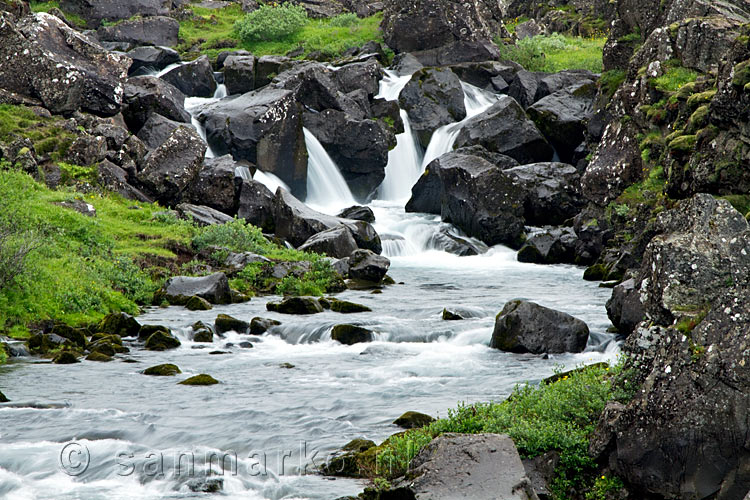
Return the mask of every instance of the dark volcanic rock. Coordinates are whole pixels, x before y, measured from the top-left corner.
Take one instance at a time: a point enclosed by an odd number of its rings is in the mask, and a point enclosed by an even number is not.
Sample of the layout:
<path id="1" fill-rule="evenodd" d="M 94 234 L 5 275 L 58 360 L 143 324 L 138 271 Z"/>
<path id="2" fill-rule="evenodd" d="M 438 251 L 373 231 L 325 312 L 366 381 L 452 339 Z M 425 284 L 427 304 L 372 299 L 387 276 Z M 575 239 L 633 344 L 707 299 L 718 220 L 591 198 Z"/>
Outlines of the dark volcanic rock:
<path id="1" fill-rule="evenodd" d="M 157 16 L 153 17 L 139 18 L 121 22 L 115 25 L 100 27 L 95 34 L 100 41 L 115 42 L 123 42 L 138 45 L 176 46 L 178 41 L 179 23 L 175 18 Z"/>
<path id="2" fill-rule="evenodd" d="M 143 202 L 151 202 L 154 201 L 138 189 L 128 183 L 128 175 L 122 168 L 104 159 L 98 166 L 97 181 L 101 186 L 124 197 L 124 198 Z"/>
<path id="3" fill-rule="evenodd" d="M 276 326 L 281 325 L 281 322 L 271 319 L 256 317 L 251 320 L 249 333 L 252 335 L 261 335 L 265 333 L 270 329 Z"/>
<path id="4" fill-rule="evenodd" d="M 395 420 L 394 420 L 393 424 L 405 429 L 421 428 L 429 424 L 435 420 L 434 418 L 426 414 L 414 411 L 408 411 Z"/>
<path id="5" fill-rule="evenodd" d="M 223 65 L 224 81 L 229 95 L 242 94 L 249 92 L 255 89 L 255 66 L 256 58 L 252 55 L 230 55 L 224 61 Z"/>
<path id="6" fill-rule="evenodd" d="M 497 317 L 490 347 L 510 352 L 539 354 L 548 353 L 581 352 L 585 348 L 589 334 L 589 329 L 584 322 L 567 314 L 544 307 L 534 303 L 520 300 L 516 300 L 507 303 Z"/>
<path id="7" fill-rule="evenodd" d="M 234 218 L 222 212 L 210 207 L 202 205 L 197 205 L 185 203 L 176 205 L 175 209 L 181 218 L 191 221 L 198 226 L 208 226 L 225 224 L 234 220 Z"/>
<path id="8" fill-rule="evenodd" d="M 205 159 L 201 170 L 184 193 L 183 200 L 196 204 L 205 205 L 229 215 L 235 215 L 237 211 L 237 195 L 240 188 L 241 179 L 235 176 L 236 164 L 230 155 L 226 155 L 218 158 Z"/>
<path id="9" fill-rule="evenodd" d="M 152 113 L 157 113 L 168 119 L 184 123 L 190 123 L 190 116 L 184 108 L 185 95 L 173 86 L 157 77 L 149 76 L 129 77 L 124 90 L 123 115 L 130 131 L 136 134 L 146 122 Z"/>
<path id="10" fill-rule="evenodd" d="M 304 315 L 323 313 L 323 308 L 318 300 L 313 297 L 288 297 L 290 298 L 285 298 L 280 302 L 276 303 L 272 302 L 268 302 L 266 306 L 269 311 L 285 314 Z"/>
<path id="11" fill-rule="evenodd" d="M 174 86 L 184 94 L 189 97 L 213 97 L 218 86 L 214 77 L 212 68 L 209 60 L 207 56 L 202 56 L 194 61 L 178 66 L 160 77 Z"/>
<path id="12" fill-rule="evenodd" d="M 209 276 L 195 278 L 180 276 L 168 279 L 162 290 L 164 297 L 172 304 L 179 305 L 183 305 L 193 296 L 198 296 L 207 300 L 213 304 L 227 304 L 231 303 L 231 294 L 226 276 L 222 273 L 216 273 Z"/>
<path id="13" fill-rule="evenodd" d="M 62 0 L 59 7 L 64 11 L 79 15 L 85 19 L 91 26 L 96 27 L 104 20 L 113 21 L 129 19 L 136 15 L 147 16 L 162 16 L 167 15 L 172 5 L 172 0 Z"/>
<path id="14" fill-rule="evenodd" d="M 157 113 L 152 113 L 137 133 L 138 138 L 144 143 L 149 150 L 153 150 L 157 148 L 166 141 L 166 140 L 176 129 L 185 124 L 180 122 L 169 119 Z"/>
<path id="15" fill-rule="evenodd" d="M 402 109 L 406 111 L 409 116 L 412 128 L 419 138 L 422 145 L 427 147 L 434 131 L 440 127 L 463 119 L 467 116 L 464 101 L 464 94 L 459 78 L 449 68 L 425 68 L 415 73 L 399 95 L 399 103 Z"/>
<path id="16" fill-rule="evenodd" d="M 70 28 L 57 18 L 43 12 L 25 17 L 16 23 L 8 12 L 0 12 L 0 60 L 4 61 L 0 69 L 0 89 L 41 101 L 45 108 L 56 114 L 69 114 L 79 110 L 102 116 L 111 116 L 120 112 L 124 81 L 129 63 L 126 57 L 105 51 L 102 47 L 87 37 Z"/>
<path id="17" fill-rule="evenodd" d="M 503 95 L 498 102 L 484 112 L 468 120 L 457 137 L 455 145 L 457 148 L 473 145 L 480 145 L 491 152 L 502 153 L 515 159 L 521 163 L 542 162 L 552 160 L 553 150 L 533 123 L 514 99 Z"/>
<path id="18" fill-rule="evenodd" d="M 126 55 L 131 58 L 133 62 L 129 69 L 129 75 L 133 75 L 137 71 L 143 68 L 145 70 L 161 70 L 172 64 L 176 63 L 180 61 L 180 57 L 178 52 L 168 47 L 161 47 L 146 46 L 142 47 L 138 47 L 126 53 Z"/>
<path id="19" fill-rule="evenodd" d="M 259 182 L 251 180 L 243 180 L 242 184 L 239 191 L 238 210 L 237 216 L 256 226 L 261 228 L 265 233 L 274 233 L 276 229 L 274 210 L 274 204 L 275 196 L 267 187 Z"/>
<path id="20" fill-rule="evenodd" d="M 380 283 L 385 276 L 390 266 L 390 261 L 385 257 L 376 254 L 369 250 L 362 249 L 354 251 L 349 258 L 349 275 L 352 279 L 376 283 Z"/>
<path id="21" fill-rule="evenodd" d="M 640 300 L 640 292 L 636 287 L 635 279 L 629 279 L 614 287 L 612 295 L 606 305 L 608 316 L 620 334 L 629 335 L 634 331 L 636 327 L 645 317 L 643 307 Z"/>
<path id="22" fill-rule="evenodd" d="M 552 228 L 535 234 L 528 238 L 518 253 L 517 258 L 519 262 L 546 264 L 571 264 L 575 263 L 576 253 L 575 253 L 577 238 L 573 229 L 569 228 Z"/>
<path id="23" fill-rule="evenodd" d="M 353 206 L 344 210 L 338 214 L 338 217 L 355 220 L 364 221 L 370 223 L 375 223 L 375 216 L 371 208 L 364 206 Z"/>
<path id="24" fill-rule="evenodd" d="M 558 225 L 576 216 L 586 204 L 580 189 L 580 174 L 574 166 L 561 163 L 536 163 L 512 168 L 503 171 L 524 191 L 524 217 L 527 224 L 540 226 L 545 225 Z"/>
<path id="25" fill-rule="evenodd" d="M 331 339 L 346 345 L 353 345 L 359 343 L 371 342 L 373 339 L 373 331 L 359 326 L 348 324 L 335 325 L 331 333 Z"/>
<path id="26" fill-rule="evenodd" d="M 359 248 L 350 230 L 345 226 L 338 226 L 318 233 L 310 237 L 304 244 L 299 247 L 300 250 L 323 254 L 339 259 L 347 257 Z"/>

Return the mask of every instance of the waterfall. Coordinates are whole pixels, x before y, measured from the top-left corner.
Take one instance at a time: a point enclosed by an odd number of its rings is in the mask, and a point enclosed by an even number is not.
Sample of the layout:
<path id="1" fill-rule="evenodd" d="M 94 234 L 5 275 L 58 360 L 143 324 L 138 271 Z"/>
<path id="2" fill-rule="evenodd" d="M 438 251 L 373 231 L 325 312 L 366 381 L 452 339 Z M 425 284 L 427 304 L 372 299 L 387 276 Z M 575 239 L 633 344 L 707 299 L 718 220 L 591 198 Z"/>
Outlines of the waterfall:
<path id="1" fill-rule="evenodd" d="M 246 180 L 252 180 L 252 176 L 250 172 L 250 169 L 246 166 L 238 166 L 236 167 L 235 168 L 235 177 L 240 177 L 243 181 Z"/>
<path id="2" fill-rule="evenodd" d="M 264 185 L 273 193 L 275 193 L 279 187 L 291 192 L 291 190 L 288 185 L 275 175 L 271 173 L 258 170 L 254 174 L 253 180 L 257 181 Z"/>
<path id="3" fill-rule="evenodd" d="M 205 158 L 214 158 L 217 156 L 208 143 L 205 128 L 202 123 L 197 120 L 197 116 L 200 111 L 207 106 L 216 102 L 227 96 L 226 86 L 223 84 L 219 84 L 213 97 L 209 98 L 193 97 L 186 98 L 184 104 L 185 110 L 191 115 L 191 123 L 201 138 L 207 145 Z"/>
<path id="4" fill-rule="evenodd" d="M 320 211 L 333 214 L 338 213 L 340 210 L 356 204 L 351 192 L 338 167 L 330 157 L 315 136 L 308 129 L 303 128 L 304 135 L 309 157 L 308 162 L 307 189 L 307 198 L 305 202 Z"/>

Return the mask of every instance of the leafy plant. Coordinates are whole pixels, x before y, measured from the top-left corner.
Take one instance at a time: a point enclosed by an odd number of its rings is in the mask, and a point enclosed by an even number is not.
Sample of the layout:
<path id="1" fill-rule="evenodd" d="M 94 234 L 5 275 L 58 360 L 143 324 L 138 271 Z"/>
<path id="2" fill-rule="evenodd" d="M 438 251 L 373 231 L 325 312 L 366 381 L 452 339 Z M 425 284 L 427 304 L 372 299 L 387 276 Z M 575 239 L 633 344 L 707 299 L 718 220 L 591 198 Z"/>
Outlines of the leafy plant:
<path id="1" fill-rule="evenodd" d="M 300 31 L 307 21 L 307 14 L 304 8 L 298 5 L 288 4 L 279 5 L 274 3 L 261 5 L 258 9 L 248 14 L 235 24 L 235 29 L 241 40 L 245 42 L 270 41 L 276 41 L 284 39 Z"/>

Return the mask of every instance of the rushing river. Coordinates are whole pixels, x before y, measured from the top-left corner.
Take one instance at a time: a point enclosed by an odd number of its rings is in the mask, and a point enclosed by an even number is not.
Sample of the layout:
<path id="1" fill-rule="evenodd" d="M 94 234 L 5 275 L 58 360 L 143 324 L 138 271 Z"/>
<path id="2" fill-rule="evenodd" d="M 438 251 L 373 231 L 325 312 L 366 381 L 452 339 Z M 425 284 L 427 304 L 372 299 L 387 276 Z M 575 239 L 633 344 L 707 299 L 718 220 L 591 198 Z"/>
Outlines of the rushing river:
<path id="1" fill-rule="evenodd" d="M 404 184 L 412 185 L 424 167 L 425 158 L 451 148 L 457 126 L 447 126 L 432 139 L 443 144 L 420 152 L 407 128 L 391 158 L 380 200 L 371 204 L 392 265 L 390 274 L 399 284 L 384 288 L 381 294 L 351 290 L 338 297 L 367 305 L 374 311 L 350 316 L 328 311 L 311 317 L 289 316 L 266 312 L 265 303 L 276 298 L 256 298 L 245 304 L 217 307 L 207 312 L 190 312 L 180 307 L 148 309 L 138 320 L 144 324 L 167 324 L 182 341 L 182 347 L 168 352 L 150 352 L 138 348 L 110 363 L 87 362 L 63 366 L 28 359 L 15 361 L 0 368 L 0 387 L 15 403 L 36 402 L 36 407 L 0 407 L 0 499 L 109 499 L 205 498 L 205 494 L 192 491 L 211 467 L 223 484 L 221 498 L 254 499 L 331 499 L 360 492 L 364 482 L 316 476 L 313 466 L 351 439 L 363 437 L 377 442 L 400 430 L 390 422 L 409 409 L 444 417 L 457 403 L 504 399 L 517 383 L 536 382 L 553 373 L 556 368 L 613 359 L 617 352 L 604 307 L 610 291 L 581 280 L 583 269 L 571 266 L 542 266 L 517 263 L 515 252 L 499 246 L 475 257 L 457 257 L 429 246 L 429 236 L 444 226 L 435 216 L 404 213 Z M 523 298 L 570 313 L 586 321 L 592 333 L 585 353 L 544 357 L 504 353 L 488 348 L 495 316 L 508 299 Z M 278 319 L 282 324 L 260 338 L 230 333 L 209 345 L 190 342 L 188 327 L 198 319 L 210 324 L 220 312 L 248 321 L 256 316 Z M 373 343 L 345 346 L 330 340 L 330 330 L 337 323 L 357 323 L 377 332 Z M 331 213 L 350 198 L 347 192 L 332 200 L 317 191 L 331 188 L 317 176 L 310 203 Z M 176 377 L 146 377 L 139 372 L 160 363 L 175 363 L 184 373 Z M 199 373 L 209 373 L 222 383 L 211 387 L 182 387 L 175 382 Z M 331 167 L 316 140 L 307 132 L 312 171 Z M 491 104 L 491 96 L 483 96 L 467 85 L 467 106 L 473 114 Z M 393 100 L 406 79 L 388 75 L 380 94 Z M 441 313 L 445 306 L 466 316 L 464 321 L 443 321 Z"/>

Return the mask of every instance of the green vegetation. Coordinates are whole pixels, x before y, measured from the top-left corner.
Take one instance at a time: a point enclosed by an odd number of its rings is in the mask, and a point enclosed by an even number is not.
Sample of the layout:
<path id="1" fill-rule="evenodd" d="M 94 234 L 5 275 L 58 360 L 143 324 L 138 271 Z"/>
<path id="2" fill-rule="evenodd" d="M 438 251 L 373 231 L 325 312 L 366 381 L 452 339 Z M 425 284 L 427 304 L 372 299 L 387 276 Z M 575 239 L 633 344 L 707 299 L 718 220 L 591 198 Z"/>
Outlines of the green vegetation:
<path id="1" fill-rule="evenodd" d="M 0 104 L 0 142 L 9 143 L 19 137 L 24 137 L 31 141 L 37 154 L 42 155 L 49 154 L 52 160 L 59 160 L 66 154 L 74 139 L 73 134 L 63 129 L 61 121 L 51 118 L 38 117 L 29 107 Z"/>
<path id="2" fill-rule="evenodd" d="M 687 68 L 681 67 L 679 60 L 670 60 L 665 63 L 666 71 L 662 76 L 650 79 L 652 84 L 657 90 L 667 93 L 679 91 L 685 85 L 695 81 L 698 77 L 698 73 Z"/>
<path id="3" fill-rule="evenodd" d="M 213 57 L 223 50 L 234 48 L 246 49 L 257 56 L 285 54 L 300 47 L 306 53 L 318 51 L 329 57 L 339 56 L 349 48 L 360 46 L 370 41 L 383 41 L 379 27 L 382 17 L 381 13 L 361 20 L 352 14 L 345 14 L 329 19 L 310 19 L 305 16 L 301 23 L 295 7 L 277 7 L 265 6 L 257 11 L 246 15 L 237 4 L 220 9 L 207 9 L 192 5 L 193 17 L 180 22 L 180 44 L 177 49 L 186 56 L 198 56 L 198 52 Z"/>
<path id="4" fill-rule="evenodd" d="M 620 365 L 612 369 L 601 364 L 565 373 L 560 373 L 556 381 L 533 386 L 517 386 L 507 400 L 501 403 L 481 403 L 460 406 L 449 412 L 448 418 L 436 421 L 425 427 L 393 436 L 380 446 L 377 458 L 377 475 L 389 479 L 408 473 L 408 464 L 423 447 L 438 435 L 449 432 L 466 433 L 507 433 L 514 441 L 523 458 L 532 458 L 553 450 L 560 453 L 560 461 L 552 487 L 557 498 L 566 498 L 570 489 L 600 491 L 614 484 L 600 484 L 597 490 L 594 478 L 596 465 L 588 454 L 589 438 L 593 432 L 606 402 L 610 400 L 628 401 L 634 394 Z"/>
<path id="5" fill-rule="evenodd" d="M 75 14 L 63 11 L 60 8 L 59 2 L 55 0 L 56 1 L 48 1 L 44 2 L 34 1 L 30 1 L 30 7 L 33 12 L 48 12 L 54 8 L 59 9 L 62 11 L 66 19 L 79 28 L 87 28 L 87 23 L 83 18 Z"/>
<path id="6" fill-rule="evenodd" d="M 600 89 L 601 87 L 603 93 L 610 99 L 625 80 L 626 74 L 624 70 L 619 70 L 615 69 L 603 73 L 599 81 Z"/>
<path id="7" fill-rule="evenodd" d="M 586 38 L 554 34 L 547 36 L 537 36 L 524 39 L 519 41 L 514 45 L 503 44 L 501 40 L 496 40 L 501 50 L 501 57 L 517 62 L 530 71 L 537 71 L 556 72 L 568 69 L 585 69 L 597 73 L 602 71 L 602 53 L 606 37 Z"/>

